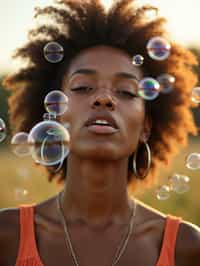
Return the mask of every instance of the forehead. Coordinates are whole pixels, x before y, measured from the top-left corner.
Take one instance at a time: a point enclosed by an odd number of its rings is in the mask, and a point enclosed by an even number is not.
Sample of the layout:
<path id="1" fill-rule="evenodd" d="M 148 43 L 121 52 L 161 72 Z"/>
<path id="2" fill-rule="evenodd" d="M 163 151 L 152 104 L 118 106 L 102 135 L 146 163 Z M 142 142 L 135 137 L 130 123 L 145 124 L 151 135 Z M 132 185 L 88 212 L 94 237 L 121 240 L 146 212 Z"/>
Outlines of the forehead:
<path id="1" fill-rule="evenodd" d="M 94 70 L 99 74 L 104 76 L 109 75 L 107 76 L 114 75 L 115 73 L 122 72 L 133 73 L 139 80 L 142 76 L 142 72 L 141 68 L 137 67 L 132 64 L 132 59 L 130 55 L 129 55 L 125 52 L 117 48 L 115 48 L 107 46 L 97 46 L 95 47 L 89 48 L 81 52 L 76 56 L 73 58 L 69 66 L 67 73 L 69 76 L 73 73 L 79 69 L 92 69 Z"/>

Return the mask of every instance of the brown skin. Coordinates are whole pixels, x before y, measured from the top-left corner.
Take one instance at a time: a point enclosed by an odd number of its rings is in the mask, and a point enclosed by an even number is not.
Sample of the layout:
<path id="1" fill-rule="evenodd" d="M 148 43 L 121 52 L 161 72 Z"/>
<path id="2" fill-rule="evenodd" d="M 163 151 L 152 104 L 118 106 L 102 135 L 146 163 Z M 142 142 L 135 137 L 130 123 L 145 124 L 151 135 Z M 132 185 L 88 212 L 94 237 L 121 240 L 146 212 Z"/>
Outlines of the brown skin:
<path id="1" fill-rule="evenodd" d="M 69 110 L 64 119 L 71 123 L 70 132 L 71 136 L 70 153 L 68 160 L 67 185 L 65 184 L 62 202 L 66 218 L 74 246 L 79 258 L 81 266 L 88 266 L 93 265 L 97 266 L 110 265 L 118 245 L 127 227 L 130 216 L 130 200 L 127 195 L 127 168 L 128 158 L 136 149 L 139 142 L 147 141 L 150 130 L 149 120 L 145 118 L 144 101 L 140 98 L 133 98 L 121 95 L 117 89 L 135 88 L 135 81 L 125 78 L 116 79 L 116 73 L 121 72 L 131 73 L 139 79 L 142 77 L 142 71 L 132 65 L 130 57 L 120 50 L 103 46 L 99 46 L 84 51 L 75 58 L 70 65 L 63 82 L 63 89 L 69 97 Z M 161 248 L 165 223 L 165 215 L 143 204 L 138 202 L 133 234 L 128 244 L 126 252 L 119 262 L 119 266 L 130 266 L 134 265 L 141 266 L 155 266 L 158 260 Z M 35 206 L 35 218 L 34 216 L 37 245 L 40 256 L 44 264 L 50 266 L 61 265 L 74 265 L 65 246 L 63 229 L 56 206 L 56 196 Z M 15 264 L 19 246 L 19 209 L 10 209 L 0 212 L 0 256 L 3 266 Z M 191 224 L 183 222 L 180 227 L 176 247 L 176 266 L 199 266 L 200 250 L 200 230 Z M 89 132 L 84 126 L 91 113 L 102 110 L 109 112 L 116 120 L 119 130 L 116 134 L 104 136 Z M 94 89 L 80 93 L 69 90 L 80 85 L 90 85 Z M 95 74 L 90 75 L 82 74 L 71 75 L 80 68 L 96 70 Z"/>

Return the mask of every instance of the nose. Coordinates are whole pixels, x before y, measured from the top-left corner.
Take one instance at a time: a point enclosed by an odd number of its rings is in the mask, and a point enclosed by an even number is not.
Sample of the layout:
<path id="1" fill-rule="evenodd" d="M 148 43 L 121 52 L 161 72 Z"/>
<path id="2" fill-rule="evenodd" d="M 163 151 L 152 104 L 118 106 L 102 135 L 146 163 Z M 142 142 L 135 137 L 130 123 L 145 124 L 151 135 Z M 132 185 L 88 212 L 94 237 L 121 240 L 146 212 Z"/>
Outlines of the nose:
<path id="1" fill-rule="evenodd" d="M 114 100 L 110 95 L 106 94 L 100 94 L 102 95 L 98 95 L 93 101 L 92 104 L 92 108 L 95 109 L 100 107 L 101 106 L 105 108 L 109 108 L 110 110 L 114 110 L 116 106 L 116 104 Z"/>

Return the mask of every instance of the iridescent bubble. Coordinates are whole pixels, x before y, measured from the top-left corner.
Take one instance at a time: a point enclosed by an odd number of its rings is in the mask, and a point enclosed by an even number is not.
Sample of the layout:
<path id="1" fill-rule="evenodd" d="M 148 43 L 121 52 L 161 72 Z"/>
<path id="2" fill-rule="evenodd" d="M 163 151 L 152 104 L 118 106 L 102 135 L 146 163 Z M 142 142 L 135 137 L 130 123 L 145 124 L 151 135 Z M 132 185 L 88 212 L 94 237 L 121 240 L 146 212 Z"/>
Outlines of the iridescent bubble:
<path id="1" fill-rule="evenodd" d="M 22 188 L 18 187 L 20 188 L 16 188 L 14 191 L 14 196 L 16 201 L 23 201 L 27 197 L 29 193 L 27 189 Z"/>
<path id="2" fill-rule="evenodd" d="M 11 140 L 12 148 L 12 152 L 13 150 L 14 154 L 20 157 L 24 157 L 30 155 L 30 151 L 28 143 L 28 134 L 24 132 L 20 132 L 16 134 Z"/>
<path id="3" fill-rule="evenodd" d="M 64 57 L 64 50 L 62 46 L 59 43 L 52 41 L 50 42 L 45 45 L 43 50 L 45 59 L 49 62 L 52 63 L 58 63 L 62 61 Z"/>
<path id="4" fill-rule="evenodd" d="M 63 92 L 58 90 L 54 90 L 49 93 L 48 94 L 45 98 L 44 103 L 46 111 L 57 116 L 63 115 L 67 110 L 68 108 L 68 98 Z"/>
<path id="5" fill-rule="evenodd" d="M 170 54 L 171 46 L 169 42 L 165 39 L 161 37 L 157 36 L 150 39 L 147 44 L 147 48 L 148 54 L 153 60 L 160 61 L 164 60 L 168 58 Z"/>
<path id="6" fill-rule="evenodd" d="M 157 80 L 156 80 L 152 78 L 148 77 L 143 79 L 139 82 L 138 95 L 146 100 L 153 100 L 157 98 L 159 94 L 160 90 L 160 86 Z"/>
<path id="7" fill-rule="evenodd" d="M 52 120 L 56 120 L 56 115 L 52 113 L 45 113 L 43 116 L 43 120 L 48 120 L 46 121 Z"/>
<path id="8" fill-rule="evenodd" d="M 173 90 L 175 81 L 175 77 L 169 74 L 160 74 L 162 75 L 158 76 L 157 81 L 159 82 L 160 86 L 160 92 L 165 94 L 169 93 Z"/>
<path id="9" fill-rule="evenodd" d="M 191 170 L 196 170 L 200 169 L 200 154 L 198 153 L 192 153 L 188 155 L 186 159 L 186 167 Z"/>
<path id="10" fill-rule="evenodd" d="M 193 87 L 192 94 L 191 98 L 194 103 L 198 103 L 199 105 L 200 101 L 200 87 L 195 87 L 194 89 Z"/>
<path id="11" fill-rule="evenodd" d="M 156 196 L 158 200 L 165 200 L 169 199 L 170 195 L 170 190 L 169 186 L 165 185 L 163 185 L 159 187 L 156 191 Z"/>
<path id="12" fill-rule="evenodd" d="M 47 166 L 51 166 L 59 164 L 66 158 L 69 152 L 69 146 L 70 136 L 68 131 L 62 125 L 55 121 L 43 121 L 36 125 L 31 131 L 28 137 L 28 142 L 31 148 L 31 154 L 34 160 L 38 163 Z"/>
<path id="13" fill-rule="evenodd" d="M 133 65 L 137 66 L 141 66 L 142 65 L 144 61 L 144 57 L 143 56 L 138 54 L 139 55 L 135 55 L 133 58 L 133 62 L 132 60 Z"/>
<path id="14" fill-rule="evenodd" d="M 180 194 L 182 194 L 186 192 L 190 189 L 189 183 L 190 179 L 189 177 L 184 175 L 175 174 L 170 177 L 169 178 L 169 183 L 171 190 L 172 190 L 177 193 Z"/>
<path id="15" fill-rule="evenodd" d="M 4 121 L 2 121 L 4 120 L 0 118 L 0 142 L 3 142 L 5 140 L 7 133 L 6 125 Z"/>

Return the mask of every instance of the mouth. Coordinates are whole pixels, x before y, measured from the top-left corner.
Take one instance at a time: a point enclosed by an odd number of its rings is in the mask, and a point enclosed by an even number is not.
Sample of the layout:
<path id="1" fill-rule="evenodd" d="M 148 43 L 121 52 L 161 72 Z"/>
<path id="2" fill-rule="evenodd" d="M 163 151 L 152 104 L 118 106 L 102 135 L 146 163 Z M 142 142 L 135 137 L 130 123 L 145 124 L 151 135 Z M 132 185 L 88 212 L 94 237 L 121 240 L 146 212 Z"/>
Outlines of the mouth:
<path id="1" fill-rule="evenodd" d="M 119 128 L 114 118 L 108 113 L 103 112 L 105 113 L 103 114 L 104 113 L 93 114 L 87 121 L 85 125 L 88 129 L 90 131 L 94 133 L 101 134 L 111 134 L 115 133 L 119 131 Z"/>

